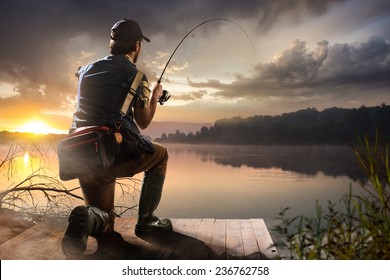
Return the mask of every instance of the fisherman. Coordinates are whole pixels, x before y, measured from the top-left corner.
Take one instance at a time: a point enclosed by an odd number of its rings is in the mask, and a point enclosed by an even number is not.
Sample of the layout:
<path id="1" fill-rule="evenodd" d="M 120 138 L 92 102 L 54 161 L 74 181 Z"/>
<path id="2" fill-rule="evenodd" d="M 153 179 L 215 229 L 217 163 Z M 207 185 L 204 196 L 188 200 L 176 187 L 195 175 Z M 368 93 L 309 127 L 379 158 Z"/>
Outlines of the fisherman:
<path id="1" fill-rule="evenodd" d="M 153 214 L 159 204 L 161 197 L 167 168 L 168 154 L 165 147 L 157 143 L 149 141 L 141 136 L 139 128 L 144 129 L 148 127 L 154 116 L 159 99 L 164 92 L 160 83 L 156 83 L 151 90 L 147 78 L 144 74 L 135 95 L 131 106 L 121 123 L 121 142 L 120 151 L 115 161 L 115 165 L 109 174 L 94 174 L 79 179 L 84 199 L 85 205 L 76 207 L 70 214 L 68 227 L 62 240 L 63 253 L 67 256 L 82 254 L 85 250 L 88 236 L 95 236 L 99 242 L 99 238 L 114 232 L 114 200 L 116 177 L 131 177 L 137 173 L 144 172 L 138 208 L 138 218 L 135 228 L 135 232 L 137 236 L 172 231 L 172 225 L 170 219 L 161 219 Z M 135 20 L 123 19 L 112 25 L 110 37 L 110 55 L 78 69 L 79 80 L 77 106 L 70 130 L 72 131 L 78 128 L 88 126 L 107 126 L 113 128 L 121 118 L 120 111 L 123 102 L 129 90 L 131 83 L 138 71 L 136 66 L 144 41 L 151 42 L 143 33 Z"/>

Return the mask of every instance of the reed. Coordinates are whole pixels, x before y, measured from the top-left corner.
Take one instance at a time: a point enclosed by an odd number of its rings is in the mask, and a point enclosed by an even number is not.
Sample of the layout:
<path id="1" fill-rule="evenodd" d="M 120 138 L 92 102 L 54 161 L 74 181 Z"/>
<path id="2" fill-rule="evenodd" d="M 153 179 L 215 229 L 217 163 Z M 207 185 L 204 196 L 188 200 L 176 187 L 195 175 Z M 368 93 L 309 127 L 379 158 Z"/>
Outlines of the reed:
<path id="1" fill-rule="evenodd" d="M 291 218 L 287 216 L 288 207 L 281 210 L 277 218 L 280 222 L 273 228 L 277 233 L 286 237 L 282 240 L 276 242 L 275 246 L 280 247 L 279 251 L 286 251 L 288 255 L 281 258 L 298 259 L 332 259 L 337 260 L 346 259 L 350 260 L 357 259 L 390 259 L 390 180 L 389 143 L 380 146 L 378 133 L 373 141 L 368 136 L 358 137 L 358 144 L 352 147 L 356 159 L 365 175 L 367 180 L 360 182 L 357 192 L 350 185 L 349 192 L 342 197 L 338 203 L 328 201 L 327 208 L 323 209 L 317 200 L 316 205 L 316 217 L 295 216 Z"/>

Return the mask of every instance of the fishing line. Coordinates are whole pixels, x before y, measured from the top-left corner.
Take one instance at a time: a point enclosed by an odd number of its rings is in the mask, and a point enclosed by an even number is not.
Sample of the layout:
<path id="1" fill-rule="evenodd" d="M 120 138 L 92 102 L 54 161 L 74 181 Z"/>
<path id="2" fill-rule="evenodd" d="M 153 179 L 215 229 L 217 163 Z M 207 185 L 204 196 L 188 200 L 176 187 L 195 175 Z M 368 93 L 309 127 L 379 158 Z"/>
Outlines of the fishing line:
<path id="1" fill-rule="evenodd" d="M 239 28 L 245 35 L 251 44 L 252 47 L 256 55 L 257 53 L 254 46 L 252 41 L 244 29 L 239 25 L 235 22 L 231 20 L 223 18 L 218 18 L 216 19 L 212 19 L 206 20 L 197 25 L 188 32 L 182 39 L 176 47 L 169 58 L 165 66 L 157 83 L 161 83 L 162 78 L 172 58 L 175 54 L 177 50 L 186 38 L 193 33 L 193 31 L 200 27 L 201 26 L 205 25 L 211 22 L 222 21 L 228 22 L 233 24 Z"/>
<path id="2" fill-rule="evenodd" d="M 184 63 L 186 63 L 188 55 L 192 49 L 192 47 L 194 43 L 196 36 L 196 34 L 192 33 L 191 35 L 191 39 L 192 38 L 189 46 L 185 54 L 184 59 L 183 58 Z"/>
<path id="3" fill-rule="evenodd" d="M 172 53 L 167 62 L 163 70 L 157 83 L 161 83 L 162 78 L 171 60 L 175 54 L 178 49 L 186 38 L 191 35 L 193 39 L 191 43 L 189 48 L 191 48 L 194 40 L 196 36 L 193 32 L 200 27 L 204 25 L 208 24 L 212 22 L 222 21 L 227 22 L 233 24 L 237 27 L 244 33 L 251 45 L 255 55 L 257 56 L 257 52 L 253 43 L 251 39 L 247 33 L 240 25 L 233 21 L 228 19 L 222 18 L 214 18 L 216 19 L 212 19 L 206 20 L 200 23 L 191 29 L 182 39 L 178 44 Z M 159 101 L 161 105 L 163 105 L 165 101 L 169 100 L 170 95 L 165 89 L 162 97 Z M 263 127 L 265 142 L 266 147 L 268 147 L 268 141 L 266 133 L 265 117 L 263 114 Z M 188 54 L 188 50 L 186 56 L 186 58 Z"/>

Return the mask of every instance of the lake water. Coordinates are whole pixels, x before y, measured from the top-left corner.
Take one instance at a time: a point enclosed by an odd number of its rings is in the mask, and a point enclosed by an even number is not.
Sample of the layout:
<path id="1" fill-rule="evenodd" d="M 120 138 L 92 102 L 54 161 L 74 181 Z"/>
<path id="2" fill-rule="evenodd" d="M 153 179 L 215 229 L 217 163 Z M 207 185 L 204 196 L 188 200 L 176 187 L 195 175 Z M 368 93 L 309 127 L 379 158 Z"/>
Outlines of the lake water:
<path id="1" fill-rule="evenodd" d="M 312 147 L 262 146 L 224 146 L 168 145 L 170 160 L 163 198 L 159 209 L 160 215 L 171 217 L 179 217 L 198 218 L 202 217 L 215 218 L 263 218 L 270 224 L 283 207 L 291 207 L 290 214 L 294 215 L 303 214 L 309 216 L 315 215 L 315 204 L 317 199 L 325 207 L 328 200 L 337 202 L 342 195 L 348 192 L 350 185 L 358 189 L 356 181 L 361 178 L 359 167 L 355 161 L 351 147 L 316 146 Z"/>
<path id="2" fill-rule="evenodd" d="M 328 200 L 338 202 L 339 198 L 348 191 L 350 184 L 354 188 L 359 189 L 357 181 L 362 178 L 351 147 L 341 146 L 237 146 L 167 144 L 169 155 L 168 171 L 164 188 L 163 196 L 157 212 L 159 216 L 178 218 L 263 218 L 269 225 L 274 223 L 274 219 L 283 207 L 290 207 L 289 215 L 294 216 L 300 214 L 312 217 L 315 213 L 315 204 L 317 199 L 325 207 Z M 17 182 L 39 166 L 24 154 L 20 159 L 18 172 L 8 179 L 5 170 L 2 170 L 2 189 Z M 47 173 L 56 176 L 58 172 L 58 166 L 56 156 L 52 149 L 46 149 L 45 154 L 54 153 L 38 164 L 49 169 Z M 133 191 L 123 199 L 120 188 L 117 189 L 118 204 L 131 206 L 137 203 L 138 190 Z M 77 180 L 73 180 L 64 183 L 68 188 L 77 186 Z M 0 158 L 4 157 L 7 147 L 1 147 Z M 134 179 L 142 180 L 142 174 L 137 174 Z M 136 212 L 130 213 L 125 215 L 136 215 Z M 81 200 L 74 203 L 81 204 Z"/>

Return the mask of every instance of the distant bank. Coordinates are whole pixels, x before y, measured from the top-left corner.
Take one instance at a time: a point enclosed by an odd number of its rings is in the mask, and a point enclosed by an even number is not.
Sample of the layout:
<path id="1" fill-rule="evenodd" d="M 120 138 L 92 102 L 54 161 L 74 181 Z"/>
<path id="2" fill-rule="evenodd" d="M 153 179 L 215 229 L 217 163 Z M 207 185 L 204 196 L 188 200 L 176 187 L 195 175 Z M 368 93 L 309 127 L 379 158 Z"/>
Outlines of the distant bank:
<path id="1" fill-rule="evenodd" d="M 196 144 L 200 143 L 217 144 L 258 145 L 270 145 L 291 144 L 295 145 L 316 144 L 335 144 L 340 145 L 355 143 L 358 136 L 368 135 L 373 138 L 378 132 L 381 143 L 390 143 L 390 106 L 383 103 L 379 106 L 354 108 L 349 109 L 334 107 L 319 111 L 315 108 L 308 108 L 275 116 L 265 115 L 257 115 L 247 118 L 235 117 L 217 120 L 214 124 L 206 123 L 160 122 L 154 122 L 145 130 L 141 131 L 142 134 L 157 142 L 168 143 L 185 143 Z M 2 131 L 0 135 L 0 144 L 5 144 L 16 141 L 21 142 L 27 141 L 56 143 L 66 136 L 56 134 L 40 135 L 29 133 L 17 133 Z"/>
<path id="2" fill-rule="evenodd" d="M 164 133 L 175 133 L 177 129 L 184 133 L 188 133 L 200 131 L 202 127 L 210 127 L 214 124 L 210 123 L 198 123 L 176 122 L 152 122 L 149 127 L 145 130 L 141 131 L 141 133 L 151 139 L 155 139 L 159 137 Z M 56 143 L 66 136 L 66 134 L 39 134 L 19 132 L 0 131 L 0 144 L 6 144 L 14 142 L 33 142 Z"/>

